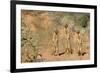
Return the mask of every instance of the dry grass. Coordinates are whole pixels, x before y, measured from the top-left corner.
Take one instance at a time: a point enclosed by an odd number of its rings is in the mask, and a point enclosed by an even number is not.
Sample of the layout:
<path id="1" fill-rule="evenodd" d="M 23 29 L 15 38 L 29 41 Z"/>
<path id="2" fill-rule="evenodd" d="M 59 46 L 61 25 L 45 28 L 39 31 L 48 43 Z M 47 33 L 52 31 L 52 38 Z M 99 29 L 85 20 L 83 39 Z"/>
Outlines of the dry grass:
<path id="1" fill-rule="evenodd" d="M 22 24 L 21 31 L 22 32 L 21 37 L 21 62 L 23 63 L 32 62 L 55 61 L 73 60 L 85 60 L 90 59 L 90 45 L 89 38 L 90 40 L 89 33 L 89 24 L 87 27 L 83 27 L 77 23 L 79 22 L 75 20 L 75 14 L 76 16 L 78 15 L 83 16 L 86 14 L 78 13 L 72 13 L 54 12 L 36 11 L 34 11 L 22 10 L 21 15 L 22 16 L 21 23 Z M 54 49 L 54 44 L 52 40 L 53 38 L 53 34 L 55 30 L 56 28 L 59 32 L 58 37 L 59 35 L 58 41 L 59 41 L 58 45 L 59 49 L 59 54 L 55 56 L 53 54 L 55 50 Z M 71 46 L 67 53 L 65 50 L 69 48 L 65 48 L 65 47 L 67 43 L 65 41 L 64 43 L 66 36 L 65 38 L 64 25 L 67 24 L 68 24 L 68 28 L 70 36 L 70 41 L 69 43 Z M 77 31 L 81 32 L 79 33 L 81 41 L 82 41 L 80 45 L 78 42 L 79 38 L 78 39 Z M 81 52 L 79 51 L 78 47 L 80 47 L 82 49 Z M 72 52 L 73 53 L 68 53 L 68 52 Z M 74 16 L 71 15 L 74 14 Z M 78 17 L 77 18 L 78 20 Z M 89 23 L 89 20 L 88 21 Z"/>

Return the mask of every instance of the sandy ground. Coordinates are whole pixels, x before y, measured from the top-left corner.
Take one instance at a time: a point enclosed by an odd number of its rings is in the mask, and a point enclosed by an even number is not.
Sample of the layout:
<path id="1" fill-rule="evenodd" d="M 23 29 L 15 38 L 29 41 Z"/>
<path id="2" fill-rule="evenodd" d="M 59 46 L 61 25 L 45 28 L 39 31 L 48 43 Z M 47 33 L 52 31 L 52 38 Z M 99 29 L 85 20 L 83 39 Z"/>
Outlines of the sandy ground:
<path id="1" fill-rule="evenodd" d="M 67 60 L 65 61 L 72 60 L 85 60 L 89 59 L 90 55 L 89 57 L 89 50 L 85 55 L 81 56 L 77 56 L 79 55 L 76 53 L 70 54 L 66 54 L 66 53 L 59 56 L 59 55 L 56 56 L 52 55 L 52 52 L 51 54 L 49 49 L 45 50 L 41 50 L 41 53 L 40 54 L 42 55 L 42 59 L 45 61 L 63 61 Z"/>

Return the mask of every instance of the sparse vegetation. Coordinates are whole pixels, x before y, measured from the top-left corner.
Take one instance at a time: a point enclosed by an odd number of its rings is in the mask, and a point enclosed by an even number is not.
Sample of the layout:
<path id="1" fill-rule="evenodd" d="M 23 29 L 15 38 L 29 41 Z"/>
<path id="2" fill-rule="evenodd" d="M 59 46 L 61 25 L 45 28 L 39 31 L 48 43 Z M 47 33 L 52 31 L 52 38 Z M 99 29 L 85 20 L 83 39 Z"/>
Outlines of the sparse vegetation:
<path id="1" fill-rule="evenodd" d="M 90 23 L 90 15 L 87 13 L 80 13 L 64 12 L 60 12 L 46 11 L 22 10 L 21 13 L 21 61 L 22 63 L 31 62 L 38 62 L 38 58 L 41 57 L 39 61 L 39 62 L 46 61 L 50 61 L 67 60 L 79 60 L 81 56 L 81 59 L 85 59 L 89 59 L 90 41 L 89 41 Z M 57 36 L 58 35 L 55 39 L 53 37 L 53 33 L 54 35 L 55 30 L 58 30 Z M 79 37 L 81 40 L 81 44 L 78 43 Z M 78 30 L 80 32 L 79 34 L 80 36 L 77 35 Z M 57 42 L 54 43 L 54 40 L 56 40 L 57 38 Z M 80 47 L 81 49 L 81 51 L 77 48 Z M 55 53 L 57 53 L 57 55 L 52 55 Z M 67 27 L 67 31 L 65 33 L 65 31 Z M 85 58 L 84 58 L 85 54 L 86 56 Z M 87 53 L 88 55 L 86 55 Z M 56 44 L 58 45 L 55 45 Z M 68 47 L 69 46 L 71 47 Z"/>

